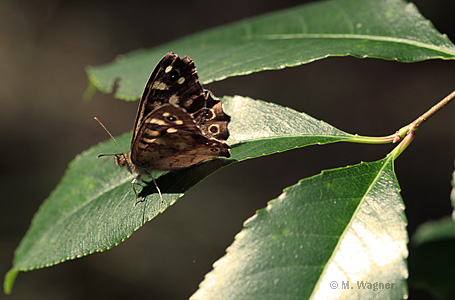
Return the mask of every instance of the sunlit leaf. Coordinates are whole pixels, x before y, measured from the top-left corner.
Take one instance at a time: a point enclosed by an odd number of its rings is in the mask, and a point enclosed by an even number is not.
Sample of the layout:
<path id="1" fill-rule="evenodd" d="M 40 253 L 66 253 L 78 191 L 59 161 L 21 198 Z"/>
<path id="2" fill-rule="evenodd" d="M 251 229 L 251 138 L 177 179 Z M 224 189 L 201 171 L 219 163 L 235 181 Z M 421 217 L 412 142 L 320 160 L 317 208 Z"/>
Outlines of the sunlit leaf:
<path id="1" fill-rule="evenodd" d="M 326 171 L 318 175 L 301 181 L 297 184 L 286 189 L 282 195 L 269 203 L 267 207 L 245 222 L 244 228 L 236 237 L 235 241 L 227 250 L 227 254 L 214 264 L 214 270 L 207 274 L 198 291 L 192 296 L 191 300 L 214 299 L 366 299 L 404 299 L 407 295 L 406 279 L 408 275 L 406 266 L 407 248 L 406 220 L 403 213 L 404 206 L 399 193 L 399 188 L 394 172 L 392 155 L 379 161 Z"/>

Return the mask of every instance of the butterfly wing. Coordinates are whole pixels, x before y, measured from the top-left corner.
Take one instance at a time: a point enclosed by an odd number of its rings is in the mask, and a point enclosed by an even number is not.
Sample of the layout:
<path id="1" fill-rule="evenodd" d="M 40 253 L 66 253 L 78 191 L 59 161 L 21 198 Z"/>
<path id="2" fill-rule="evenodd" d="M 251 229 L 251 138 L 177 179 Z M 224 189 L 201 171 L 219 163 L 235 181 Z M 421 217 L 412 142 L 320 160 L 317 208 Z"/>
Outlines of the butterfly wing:
<path id="1" fill-rule="evenodd" d="M 220 157 L 230 157 L 229 147 L 225 142 L 205 136 L 190 114 L 180 107 L 170 104 L 164 104 L 144 117 L 133 142 L 131 154 L 131 160 L 135 167 L 137 173 L 149 175 L 152 170 L 171 170 L 188 167 L 208 159 Z"/>
<path id="2" fill-rule="evenodd" d="M 212 93 L 203 89 L 200 83 L 196 72 L 196 68 L 192 60 L 186 56 L 182 58 L 175 54 L 170 52 L 165 55 L 156 66 L 147 83 L 139 105 L 133 132 L 132 146 L 133 145 L 144 118 L 154 110 L 167 103 L 174 104 L 185 109 L 195 119 L 196 124 L 200 125 L 204 133 L 209 137 L 214 137 L 221 140 L 226 140 L 229 135 L 227 128 L 230 117 L 222 111 L 221 101 L 215 98 Z M 207 126 L 215 123 L 219 125 L 212 126 L 211 130 L 220 129 L 220 131 L 214 134 Z M 216 119 L 211 117 L 216 115 Z M 210 121 L 208 125 L 204 123 Z"/>
<path id="3" fill-rule="evenodd" d="M 144 119 L 148 114 L 162 105 L 168 103 L 174 104 L 188 109 L 188 104 L 203 103 L 204 99 L 197 99 L 203 96 L 203 89 L 199 82 L 194 64 L 191 59 L 187 57 L 181 58 L 177 55 L 173 53 L 168 53 L 159 62 L 152 73 L 147 83 L 139 105 L 135 123 L 135 127 L 133 133 L 133 142 L 138 132 L 140 126 Z"/>
<path id="4" fill-rule="evenodd" d="M 219 140 L 226 140 L 229 136 L 228 127 L 227 127 L 230 120 L 230 116 L 226 114 L 223 110 L 221 101 L 215 99 L 212 93 L 208 90 L 204 90 L 204 95 L 207 106 L 200 109 L 192 114 L 192 116 L 195 120 L 196 124 L 200 127 L 204 135 L 208 137 L 215 138 Z"/>

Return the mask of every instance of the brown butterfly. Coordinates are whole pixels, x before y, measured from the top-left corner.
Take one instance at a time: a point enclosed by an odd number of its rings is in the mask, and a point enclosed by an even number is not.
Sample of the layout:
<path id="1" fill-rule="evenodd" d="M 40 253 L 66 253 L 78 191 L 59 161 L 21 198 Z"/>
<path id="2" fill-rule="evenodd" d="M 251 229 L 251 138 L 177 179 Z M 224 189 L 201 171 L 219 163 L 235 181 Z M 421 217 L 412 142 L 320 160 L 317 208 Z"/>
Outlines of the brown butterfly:
<path id="1" fill-rule="evenodd" d="M 126 167 L 130 173 L 139 174 L 132 182 L 132 186 L 135 193 L 135 207 L 137 203 L 137 193 L 134 185 L 138 183 L 142 176 L 151 177 L 163 202 L 162 194 L 152 174 L 155 170 L 167 171 L 185 168 L 199 163 L 205 160 L 222 157 L 230 157 L 230 147 L 225 141 L 229 135 L 227 126 L 231 118 L 223 111 L 221 101 L 215 98 L 210 91 L 203 89 L 199 81 L 193 61 L 187 56 L 181 58 L 173 53 L 167 53 L 157 65 L 151 75 L 146 86 L 139 105 L 134 127 L 130 153 L 114 154 L 116 164 L 121 167 Z"/>

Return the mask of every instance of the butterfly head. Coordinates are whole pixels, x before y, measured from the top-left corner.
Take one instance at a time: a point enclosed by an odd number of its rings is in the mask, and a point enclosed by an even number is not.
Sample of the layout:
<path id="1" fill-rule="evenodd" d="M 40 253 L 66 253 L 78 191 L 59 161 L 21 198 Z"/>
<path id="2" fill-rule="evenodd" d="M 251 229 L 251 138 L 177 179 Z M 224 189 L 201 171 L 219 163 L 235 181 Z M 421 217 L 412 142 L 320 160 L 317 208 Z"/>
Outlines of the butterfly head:
<path id="1" fill-rule="evenodd" d="M 104 156 L 114 156 L 115 164 L 121 167 L 126 167 L 130 173 L 134 173 L 135 169 L 134 165 L 131 160 L 130 153 L 126 153 L 111 133 L 107 129 L 97 117 L 93 118 L 101 125 L 114 141 L 123 152 L 119 154 L 102 154 L 97 156 L 97 158 Z"/>
<path id="2" fill-rule="evenodd" d="M 122 167 L 126 167 L 129 172 L 132 173 L 136 170 L 135 169 L 130 157 L 130 153 L 123 153 L 119 154 L 114 154 L 114 159 L 117 166 Z"/>

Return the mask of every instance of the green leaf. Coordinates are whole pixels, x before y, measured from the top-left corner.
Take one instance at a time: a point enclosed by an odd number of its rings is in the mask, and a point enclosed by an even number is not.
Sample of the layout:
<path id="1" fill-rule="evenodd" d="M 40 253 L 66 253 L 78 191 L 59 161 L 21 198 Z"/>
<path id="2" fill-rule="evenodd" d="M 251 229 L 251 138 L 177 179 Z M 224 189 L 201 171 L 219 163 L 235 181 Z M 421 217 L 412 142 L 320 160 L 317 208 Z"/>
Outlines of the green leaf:
<path id="1" fill-rule="evenodd" d="M 422 289 L 433 295 L 437 299 L 455 299 L 455 287 L 453 283 L 455 280 L 455 275 L 453 271 L 453 264 L 447 263 L 453 261 L 453 253 L 455 253 L 455 225 L 452 214 L 452 217 L 447 216 L 439 220 L 426 222 L 418 227 L 412 238 L 410 246 L 410 254 L 408 262 L 410 275 L 409 284 L 415 288 Z M 453 187 L 451 195 L 452 204 L 455 208 L 455 171 L 452 178 L 452 185 Z"/>
<path id="2" fill-rule="evenodd" d="M 308 4 L 252 18 L 206 31 L 147 50 L 136 51 L 119 57 L 112 63 L 96 67 L 88 67 L 87 72 L 92 83 L 100 90 L 108 93 L 112 92 L 115 82 L 119 79 L 115 97 L 130 100 L 137 99 L 142 92 L 151 71 L 162 56 L 170 51 L 193 58 L 199 69 L 199 75 L 203 84 L 233 76 L 243 75 L 266 70 L 296 66 L 332 56 L 352 56 L 362 58 L 372 57 L 403 62 L 412 62 L 438 58 L 455 59 L 455 47 L 446 36 L 441 34 L 421 15 L 413 4 L 398 0 L 334 0 Z"/>
<path id="3" fill-rule="evenodd" d="M 412 246 L 418 246 L 426 243 L 430 243 L 435 241 L 450 240 L 455 240 L 455 225 L 453 221 L 450 217 L 446 217 L 436 221 L 430 221 L 423 224 L 418 227 L 412 238 Z"/>
<path id="4" fill-rule="evenodd" d="M 394 172 L 393 159 L 390 155 L 380 161 L 355 165 L 323 172 L 319 175 L 303 180 L 291 187 L 287 188 L 281 196 L 269 202 L 268 206 L 246 221 L 243 229 L 236 237 L 235 241 L 227 250 L 227 254 L 214 264 L 214 270 L 207 274 L 198 291 L 192 296 L 191 300 L 214 299 L 347 299 L 402 299 L 407 296 L 406 277 L 407 237 L 403 203 L 399 194 L 399 187 Z"/>
<path id="5" fill-rule="evenodd" d="M 71 163 L 62 180 L 37 212 L 27 233 L 16 251 L 12 269 L 5 279 L 5 290 L 10 291 L 17 272 L 30 270 L 54 265 L 64 261 L 109 249 L 123 241 L 146 222 L 152 219 L 178 200 L 188 189 L 207 176 L 223 166 L 238 161 L 314 144 L 351 140 L 352 136 L 307 115 L 278 105 L 237 96 L 224 99 L 224 108 L 232 118 L 230 125 L 231 136 L 228 141 L 232 148 L 232 156 L 230 160 L 214 160 L 179 171 L 158 173 L 154 175 L 163 194 L 164 204 L 160 201 L 153 184 L 147 183 L 138 195 L 144 200 L 133 208 L 134 196 L 130 183 L 134 176 L 116 166 L 111 159 L 95 159 L 100 154 L 118 152 L 118 147 L 112 140 L 104 142 L 80 154 Z M 118 137 L 119 144 L 126 146 L 130 143 L 131 133 Z"/>
<path id="6" fill-rule="evenodd" d="M 453 271 L 453 264 L 448 262 L 453 261 L 453 254 L 455 251 L 455 225 L 451 217 L 445 217 L 440 220 L 427 222 L 419 226 L 411 241 L 409 258 L 408 263 L 410 276 L 409 283 L 412 287 L 425 290 L 436 298 L 441 299 L 455 299 L 455 287 L 453 283 L 455 280 L 455 275 Z"/>
<path id="7" fill-rule="evenodd" d="M 452 204 L 452 207 L 455 208 L 455 170 L 452 175 L 452 191 L 450 196 Z M 454 221 L 455 219 L 455 209 L 452 214 L 452 217 Z"/>

